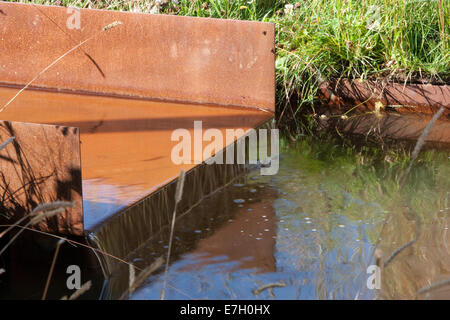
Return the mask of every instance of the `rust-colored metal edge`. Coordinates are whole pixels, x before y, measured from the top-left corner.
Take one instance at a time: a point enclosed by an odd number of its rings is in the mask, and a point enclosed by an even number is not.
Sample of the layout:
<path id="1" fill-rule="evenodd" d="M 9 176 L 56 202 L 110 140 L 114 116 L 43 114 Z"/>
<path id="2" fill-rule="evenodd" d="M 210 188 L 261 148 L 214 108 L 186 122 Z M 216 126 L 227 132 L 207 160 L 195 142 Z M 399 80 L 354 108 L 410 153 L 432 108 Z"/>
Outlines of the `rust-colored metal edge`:
<path id="1" fill-rule="evenodd" d="M 179 165 L 174 163 L 171 154 L 178 141 L 172 141 L 171 135 L 177 128 L 184 128 L 194 137 L 194 122 L 201 119 L 203 131 L 212 128 L 219 129 L 225 138 L 227 129 L 238 129 L 249 130 L 273 116 L 271 113 L 251 109 L 210 107 L 197 105 L 174 104 L 146 101 L 54 93 L 27 90 L 20 95 L 15 104 L 0 114 L 4 120 L 67 126 L 80 128 L 83 188 L 84 228 L 88 230 L 106 217 L 113 215 L 121 209 L 130 206 L 135 201 L 157 190 L 160 186 L 179 174 L 181 168 L 187 170 L 196 165 L 192 162 Z M 5 100 L 14 94 L 16 90 L 0 88 L 0 100 Z M 236 132 L 238 136 L 242 133 Z"/>
<path id="2" fill-rule="evenodd" d="M 139 96 L 130 96 L 122 94 L 108 93 L 93 92 L 87 91 L 66 89 L 56 88 L 45 88 L 37 86 L 29 85 L 25 91 L 34 91 L 50 93 L 57 93 L 77 95 L 86 96 L 99 97 L 121 99 L 135 101 L 147 101 L 165 103 L 172 103 L 182 105 L 204 106 L 207 107 L 218 107 L 232 109 L 243 109 L 256 110 L 265 112 L 273 115 L 274 111 L 268 109 L 256 107 L 240 105 L 224 105 L 213 103 L 190 102 L 183 100 L 176 100 L 156 98 Z M 23 85 L 21 85 L 6 83 L 0 81 L 0 88 L 13 89 L 19 90 L 23 88 Z"/>
<path id="3" fill-rule="evenodd" d="M 5 141 L 13 137 L 13 141 L 0 151 L 0 188 L 1 196 L 0 203 L 2 216 L 8 217 L 8 223 L 13 223 L 23 216 L 31 213 L 38 205 L 58 201 L 70 201 L 74 203 L 74 208 L 68 208 L 63 212 L 42 221 L 35 227 L 42 231 L 61 234 L 84 235 L 83 218 L 81 165 L 79 128 L 6 121 L 0 121 L 0 141 Z"/>
<path id="4" fill-rule="evenodd" d="M 44 6 L 0 2 L 2 28 L 0 28 L 0 81 L 4 86 L 20 88 L 56 59 L 82 41 L 92 37 L 92 41 L 68 55 L 34 81 L 30 88 L 52 91 L 159 101 L 173 101 L 191 104 L 238 108 L 262 109 L 273 112 L 275 103 L 274 62 L 274 25 L 265 23 L 167 16 L 81 9 L 82 25 L 80 29 L 65 29 L 69 14 L 64 7 Z M 66 188 L 79 190 L 76 209 L 59 216 L 52 224 L 41 224 L 41 230 L 59 233 L 82 234 L 84 230 L 81 188 L 81 173 L 79 135 L 78 130 L 76 139 L 59 140 L 58 129 L 67 127 L 23 124 L 33 132 L 31 136 L 21 132 L 21 142 L 32 160 L 31 170 L 50 179 L 32 189 L 31 196 L 17 199 L 23 208 L 22 216 L 40 202 L 75 198 Z M 65 177 L 68 162 L 72 172 L 79 172 L 73 185 L 69 182 L 63 187 L 64 191 L 54 189 L 55 181 L 51 180 L 52 174 L 60 172 Z M 27 140 L 50 136 L 50 143 L 33 145 Z M 8 169 L 8 179 L 26 183 L 13 175 L 16 164 Z M 121 21 L 121 25 L 102 32 L 98 32 L 114 21 Z M 46 160 L 47 165 L 39 166 L 41 158 Z M 39 195 L 39 201 L 34 201 L 34 192 Z M 12 185 L 6 180 L 5 189 Z M 36 127 L 47 133 L 43 136 Z M 71 144 L 71 150 L 64 147 Z M 5 202 L 10 208 L 12 204 Z M 13 117 L 8 120 L 18 120 Z"/>
<path id="5" fill-rule="evenodd" d="M 319 91 L 320 97 L 325 99 L 332 108 L 344 110 L 358 106 L 355 110 L 362 111 L 374 111 L 376 102 L 381 102 L 384 109 L 401 113 L 411 113 L 433 114 L 441 107 L 445 107 L 444 118 L 450 115 L 450 85 L 413 84 L 387 83 L 378 81 L 341 79 L 335 80 L 322 84 Z"/>
<path id="6" fill-rule="evenodd" d="M 93 92 L 98 94 L 157 99 L 164 101 L 183 101 L 191 103 L 258 108 L 274 111 L 275 102 L 274 67 L 275 60 L 274 25 L 269 23 L 187 17 L 85 9 L 80 10 L 80 28 L 68 28 L 69 18 L 74 19 L 74 11 L 68 12 L 66 7 L 0 2 L 1 15 L 0 42 L 0 81 L 13 85 L 24 85 L 56 59 L 82 41 L 94 37 L 80 48 L 69 54 L 33 82 L 33 86 L 55 90 L 71 90 L 75 92 Z M 103 27 L 119 20 L 122 24 L 102 32 Z"/>

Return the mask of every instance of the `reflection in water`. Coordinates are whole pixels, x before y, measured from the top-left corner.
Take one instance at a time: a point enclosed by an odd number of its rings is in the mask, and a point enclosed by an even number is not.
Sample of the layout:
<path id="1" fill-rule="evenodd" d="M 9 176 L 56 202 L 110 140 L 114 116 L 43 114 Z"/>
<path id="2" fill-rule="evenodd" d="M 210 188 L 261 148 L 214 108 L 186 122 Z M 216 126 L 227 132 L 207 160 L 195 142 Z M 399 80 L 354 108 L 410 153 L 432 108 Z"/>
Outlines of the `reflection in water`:
<path id="1" fill-rule="evenodd" d="M 172 268 L 179 268 L 178 273 L 192 274 L 203 267 L 208 269 L 212 264 L 216 269 L 211 274 L 217 274 L 242 270 L 248 270 L 253 273 L 275 272 L 276 268 L 274 255 L 276 228 L 275 214 L 272 203 L 276 197 L 276 192 L 270 188 L 261 184 L 259 189 L 249 188 L 238 182 L 226 188 L 218 191 L 190 211 L 180 216 L 176 221 L 172 254 L 171 258 Z M 166 254 L 169 240 L 169 229 L 168 226 L 157 233 L 138 250 L 129 257 L 139 269 L 149 265 L 157 258 Z M 109 297 L 118 297 L 128 284 L 129 270 L 125 265 L 110 280 Z M 186 256 L 192 257 L 185 260 Z"/>
<path id="2" fill-rule="evenodd" d="M 127 201 L 136 201 L 140 200 L 139 196 L 140 192 L 139 188 L 132 185 L 118 185 L 105 183 L 104 179 L 91 179 L 83 181 L 83 211 L 90 214 L 84 214 L 84 227 L 86 230 L 90 230 L 94 229 L 95 225 L 105 217 L 103 216 L 111 215 L 119 210 L 127 207 L 128 205 Z M 129 195 L 136 195 L 133 197 Z"/>
<path id="3" fill-rule="evenodd" d="M 247 209 L 239 200 L 238 205 L 224 207 L 230 214 L 230 219 L 216 229 L 213 234 L 209 235 L 198 241 L 194 249 L 188 253 L 197 258 L 182 267 L 178 272 L 184 272 L 193 271 L 217 262 L 221 264 L 225 264 L 229 263 L 236 266 L 230 268 L 226 267 L 224 271 L 232 272 L 241 269 L 253 269 L 257 272 L 272 272 L 276 271 L 274 252 L 276 229 L 275 214 L 270 201 L 274 199 L 274 192 L 271 190 L 263 190 L 257 197 L 264 199 L 263 201 L 253 200 L 255 195 L 247 190 L 242 190 L 242 192 L 235 192 L 235 195 L 246 198 L 242 203 L 247 199 Z M 202 210 L 214 211 L 212 204 Z M 195 233 L 200 233 L 204 230 L 196 230 Z M 238 189 L 245 189 L 239 186 Z"/>
<path id="4" fill-rule="evenodd" d="M 194 299 L 363 299 L 386 298 L 450 298 L 449 286 L 434 290 L 428 294 L 417 294 L 418 290 L 432 283 L 450 277 L 450 258 L 448 229 L 450 177 L 447 152 L 426 151 L 415 164 L 403 189 L 399 191 L 401 178 L 408 164 L 406 155 L 399 154 L 395 156 L 366 148 L 356 149 L 339 146 L 334 142 L 318 144 L 306 141 L 283 147 L 280 173 L 275 176 L 259 176 L 259 172 L 253 172 L 240 183 L 228 187 L 207 199 L 176 222 L 174 250 L 169 270 L 166 299 Z M 413 239 L 417 241 L 398 253 L 382 271 L 382 290 L 367 289 L 367 267 L 374 263 L 373 251 L 378 240 L 384 261 L 400 247 Z M 169 231 L 167 227 L 131 258 L 139 266 L 143 267 L 155 258 L 166 254 Z M 132 299 L 159 299 L 163 283 L 163 274 L 161 270 L 148 278 L 146 282 L 129 297 Z M 282 282 L 285 286 L 262 291 L 256 295 L 254 290 L 264 285 Z M 124 270 L 111 283 L 128 276 L 128 270 Z"/>
<path id="5" fill-rule="evenodd" d="M 257 170 L 203 200 L 198 206 L 179 216 L 176 222 L 166 293 L 166 299 L 403 299 L 450 298 L 450 286 L 446 285 L 423 293 L 417 293 L 424 287 L 450 278 L 450 238 L 448 230 L 450 223 L 450 178 L 449 153 L 445 151 L 427 151 L 422 153 L 414 164 L 403 188 L 399 190 L 403 175 L 409 164 L 406 154 L 365 147 L 357 148 L 343 146 L 333 141 L 307 139 L 290 145 L 284 141 L 281 145 L 280 172 L 274 176 L 260 176 Z M 142 270 L 167 253 L 170 229 L 163 227 L 126 258 Z M 120 298 L 129 285 L 129 266 L 121 263 L 103 291 L 102 298 Z M 130 295 L 129 299 L 159 299 L 163 284 L 163 272 L 161 267 Z M 381 290 L 367 289 L 367 267 L 375 263 L 373 255 L 376 242 L 381 253 L 381 264 L 386 263 L 381 272 Z M 273 283 L 281 283 L 285 286 L 259 291 L 254 290 Z M 11 291 L 1 289 L 0 296 L 7 296 Z M 41 292 L 43 283 L 39 283 L 37 292 Z M 108 192 L 121 192 L 108 188 Z M 398 248 L 415 241 L 403 249 Z M 61 269 L 59 274 L 65 274 L 65 269 Z M 48 270 L 49 258 L 44 271 Z"/>

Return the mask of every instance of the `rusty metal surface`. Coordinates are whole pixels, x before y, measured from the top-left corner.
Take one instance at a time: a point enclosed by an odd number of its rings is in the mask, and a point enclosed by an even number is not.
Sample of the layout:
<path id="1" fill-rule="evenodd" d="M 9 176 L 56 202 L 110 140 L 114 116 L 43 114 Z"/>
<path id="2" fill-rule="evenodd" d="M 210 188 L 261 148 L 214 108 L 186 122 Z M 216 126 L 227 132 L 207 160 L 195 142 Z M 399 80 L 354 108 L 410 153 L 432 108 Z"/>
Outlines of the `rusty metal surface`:
<path id="1" fill-rule="evenodd" d="M 101 222 L 160 188 L 177 177 L 181 169 L 188 170 L 194 167 L 194 163 L 175 165 L 171 159 L 171 149 L 180 142 L 170 140 L 173 130 L 180 128 L 187 129 L 193 138 L 194 120 L 202 120 L 203 130 L 215 128 L 221 131 L 225 138 L 227 129 L 241 129 L 246 130 L 254 128 L 272 117 L 272 113 L 246 108 L 227 108 L 126 99 L 34 91 L 27 90 L 17 98 L 16 103 L 0 114 L 1 119 L 7 120 L 61 125 L 80 128 L 83 188 L 84 216 L 84 228 L 90 230 Z M 13 89 L 0 88 L 0 101 L 4 101 L 17 91 Z"/>
<path id="2" fill-rule="evenodd" d="M 433 85 L 409 84 L 405 86 L 399 83 L 395 83 L 385 84 L 381 82 L 367 81 L 352 81 L 344 79 L 337 82 L 331 82 L 323 84 L 320 91 L 323 97 L 328 100 L 330 106 L 345 109 L 359 104 L 358 110 L 373 110 L 376 102 L 380 102 L 389 109 L 402 113 L 415 112 L 427 114 L 434 114 L 441 106 L 445 107 L 444 117 L 450 116 L 450 86 L 446 85 Z"/>
<path id="3" fill-rule="evenodd" d="M 65 26 L 72 14 L 65 7 L 45 6 L 0 2 L 0 83 L 21 86 L 25 84 L 56 59 L 80 42 L 92 36 L 114 21 L 119 21 L 123 24 L 100 33 L 80 48 L 66 56 L 36 80 L 32 85 L 43 88 L 108 95 L 132 96 L 167 101 L 180 101 L 194 103 L 261 108 L 274 111 L 275 99 L 274 66 L 274 25 L 267 23 L 131 13 L 127 12 L 81 9 L 80 16 L 80 29 L 70 29 Z"/>
<path id="4" fill-rule="evenodd" d="M 33 174 L 40 176 L 59 175 L 35 187 L 40 198 L 20 198 L 23 214 L 41 200 L 55 200 L 60 194 L 55 192 L 55 183 L 64 181 L 64 200 L 71 197 L 80 203 L 78 207 L 65 215 L 66 223 L 64 231 L 59 224 L 42 226 L 44 230 L 49 230 L 79 234 L 89 230 L 114 214 L 132 205 L 176 178 L 181 168 L 189 171 L 195 164 L 175 165 L 170 159 L 172 147 L 178 142 L 170 141 L 174 129 L 186 128 L 192 136 L 194 120 L 202 120 L 204 129 L 217 128 L 224 134 L 227 128 L 251 129 L 273 117 L 275 101 L 274 25 L 266 23 L 182 17 L 80 9 L 80 28 L 68 28 L 66 24 L 74 12 L 62 7 L 30 5 L 0 1 L 0 105 L 4 105 L 21 88 L 53 62 L 82 41 L 89 39 L 84 45 L 67 55 L 35 80 L 29 90 L 24 91 L 0 115 L 0 120 L 36 123 L 25 128 L 32 128 L 32 135 L 21 132 L 21 143 L 31 161 Z M 9 163 L 4 172 L 8 178 L 24 184 L 13 172 L 17 165 Z M 80 128 L 74 135 L 61 137 L 61 128 L 53 125 Z M 31 137 L 43 138 L 43 131 L 50 142 L 32 145 L 30 141 Z M 76 177 L 70 194 L 70 179 L 67 172 L 69 166 Z M 104 27 L 116 21 L 122 22 L 119 26 L 101 31 Z M 83 192 L 84 217 L 81 206 L 81 187 Z M 77 189 L 78 195 L 72 194 Z"/>
<path id="5" fill-rule="evenodd" d="M 74 202 L 75 207 L 41 222 L 37 227 L 41 230 L 50 232 L 79 235 L 83 235 L 83 226 L 80 153 L 79 132 L 78 128 L 16 122 L 0 121 L 0 142 L 15 137 L 13 141 L 0 151 L 0 209 L 2 215 L 10 217 L 9 223 L 13 223 L 22 216 L 30 213 L 34 208 L 40 204 L 61 200 Z"/>

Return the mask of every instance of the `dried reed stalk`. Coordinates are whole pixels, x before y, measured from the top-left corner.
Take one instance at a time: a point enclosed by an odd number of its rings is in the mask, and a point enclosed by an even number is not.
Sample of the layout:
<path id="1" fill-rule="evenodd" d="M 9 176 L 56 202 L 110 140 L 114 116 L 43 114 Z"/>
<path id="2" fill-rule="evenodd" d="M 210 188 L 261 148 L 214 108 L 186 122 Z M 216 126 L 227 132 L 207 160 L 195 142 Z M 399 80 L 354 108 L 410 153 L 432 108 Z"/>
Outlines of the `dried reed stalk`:
<path id="1" fill-rule="evenodd" d="M 65 296 L 62 297 L 61 300 L 75 300 L 90 289 L 92 285 L 92 283 L 90 280 L 83 284 L 82 287 L 75 292 L 68 298 Z"/>
<path id="2" fill-rule="evenodd" d="M 14 100 L 36 80 L 44 73 L 66 56 L 72 52 L 76 50 L 87 42 L 93 39 L 102 33 L 108 30 L 118 26 L 123 23 L 119 21 L 115 21 L 110 24 L 104 27 L 98 32 L 86 39 L 81 42 L 67 51 L 55 60 L 42 70 L 19 91 L 0 109 L 0 112 L 4 111 Z"/>
<path id="3" fill-rule="evenodd" d="M 164 260 L 161 256 L 153 263 L 148 267 L 142 271 L 141 271 L 137 277 L 133 276 L 130 276 L 130 282 L 133 281 L 130 284 L 128 289 L 121 295 L 120 300 L 124 299 L 127 296 L 131 293 L 135 291 L 147 278 L 164 264 Z M 134 267 L 133 265 L 133 269 L 134 271 Z"/>
<path id="4" fill-rule="evenodd" d="M 7 145 L 14 141 L 15 137 L 13 137 L 15 136 L 11 137 L 7 140 L 4 143 L 0 144 L 0 150 L 4 149 Z"/>
<path id="5" fill-rule="evenodd" d="M 65 241 L 65 239 L 60 239 L 57 244 L 52 262 L 47 279 L 43 294 L 41 300 L 45 300 L 47 295 L 48 290 L 53 273 L 56 262 L 59 252 L 61 246 Z"/>

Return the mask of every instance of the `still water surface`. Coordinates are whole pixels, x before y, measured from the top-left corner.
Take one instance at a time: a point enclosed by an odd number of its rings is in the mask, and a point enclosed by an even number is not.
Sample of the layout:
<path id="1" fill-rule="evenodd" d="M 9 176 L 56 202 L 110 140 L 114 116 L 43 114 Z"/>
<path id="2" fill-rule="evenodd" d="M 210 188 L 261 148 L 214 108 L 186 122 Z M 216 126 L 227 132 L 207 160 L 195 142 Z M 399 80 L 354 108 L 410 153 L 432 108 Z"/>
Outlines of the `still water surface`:
<path id="1" fill-rule="evenodd" d="M 171 261 L 167 280 L 166 299 L 356 299 L 393 298 L 450 298 L 450 286 L 444 286 L 422 294 L 417 293 L 420 288 L 450 278 L 450 238 L 448 231 L 450 220 L 449 200 L 450 180 L 449 153 L 445 151 L 428 151 L 423 153 L 415 163 L 404 185 L 400 188 L 402 178 L 409 163 L 406 156 L 368 148 L 355 150 L 337 143 L 305 140 L 294 144 L 282 142 L 279 174 L 272 176 L 261 176 L 256 170 L 204 200 L 200 205 L 177 219 Z M 168 227 L 133 254 L 130 261 L 143 268 L 153 260 L 166 254 L 169 235 Z M 130 299 L 159 299 L 165 281 L 162 267 L 129 296 Z M 377 241 L 379 250 L 375 256 L 388 262 L 382 270 L 381 290 L 372 290 L 367 288 L 367 267 L 375 263 L 373 252 Z M 391 254 L 410 241 L 414 241 L 390 260 Z M 277 286 L 261 291 L 261 287 L 270 283 Z M 124 274 L 115 277 L 128 277 Z"/>

